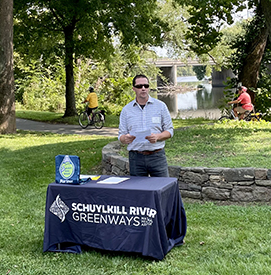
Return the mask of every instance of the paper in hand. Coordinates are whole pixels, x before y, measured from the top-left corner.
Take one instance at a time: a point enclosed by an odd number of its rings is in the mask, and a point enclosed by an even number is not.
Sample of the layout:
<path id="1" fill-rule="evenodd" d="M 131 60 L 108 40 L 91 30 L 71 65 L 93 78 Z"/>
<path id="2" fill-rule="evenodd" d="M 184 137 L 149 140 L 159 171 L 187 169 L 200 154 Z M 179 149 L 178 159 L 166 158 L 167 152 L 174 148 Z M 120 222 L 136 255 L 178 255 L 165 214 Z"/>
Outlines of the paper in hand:
<path id="1" fill-rule="evenodd" d="M 147 129 L 147 130 L 135 132 L 130 134 L 133 135 L 136 137 L 134 141 L 136 143 L 143 143 L 148 142 L 150 141 L 146 140 L 146 136 L 152 135 L 151 134 L 151 129 Z"/>

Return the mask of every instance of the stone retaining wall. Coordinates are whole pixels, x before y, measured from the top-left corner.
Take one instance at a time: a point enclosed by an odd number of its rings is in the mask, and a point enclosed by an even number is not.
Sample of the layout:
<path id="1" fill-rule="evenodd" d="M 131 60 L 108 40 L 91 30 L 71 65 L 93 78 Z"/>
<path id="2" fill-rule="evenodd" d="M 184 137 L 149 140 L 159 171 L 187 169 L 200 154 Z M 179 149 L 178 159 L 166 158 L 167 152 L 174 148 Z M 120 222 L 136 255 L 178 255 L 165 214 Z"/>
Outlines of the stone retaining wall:
<path id="1" fill-rule="evenodd" d="M 169 175 L 178 179 L 180 192 L 183 197 L 207 201 L 214 201 L 214 200 L 234 202 L 271 202 L 271 169 L 255 168 L 215 168 L 191 167 L 169 166 Z M 119 155 L 119 151 L 122 146 L 118 140 L 105 146 L 102 151 L 103 174 L 112 175 L 129 175 L 129 168 L 128 159 Z"/>

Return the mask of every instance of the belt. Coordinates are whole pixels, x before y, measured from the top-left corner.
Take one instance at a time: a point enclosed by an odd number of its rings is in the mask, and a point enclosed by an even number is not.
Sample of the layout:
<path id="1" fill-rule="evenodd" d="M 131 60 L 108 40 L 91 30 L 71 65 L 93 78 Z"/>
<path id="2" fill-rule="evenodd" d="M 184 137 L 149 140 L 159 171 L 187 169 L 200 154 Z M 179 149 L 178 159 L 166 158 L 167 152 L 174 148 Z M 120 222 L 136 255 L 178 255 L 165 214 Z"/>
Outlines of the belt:
<path id="1" fill-rule="evenodd" d="M 159 148 L 161 149 L 152 150 L 154 151 L 150 151 L 144 150 L 146 151 L 142 151 L 130 150 L 133 152 L 138 153 L 144 155 L 151 155 L 156 153 L 162 150 L 164 148 Z"/>

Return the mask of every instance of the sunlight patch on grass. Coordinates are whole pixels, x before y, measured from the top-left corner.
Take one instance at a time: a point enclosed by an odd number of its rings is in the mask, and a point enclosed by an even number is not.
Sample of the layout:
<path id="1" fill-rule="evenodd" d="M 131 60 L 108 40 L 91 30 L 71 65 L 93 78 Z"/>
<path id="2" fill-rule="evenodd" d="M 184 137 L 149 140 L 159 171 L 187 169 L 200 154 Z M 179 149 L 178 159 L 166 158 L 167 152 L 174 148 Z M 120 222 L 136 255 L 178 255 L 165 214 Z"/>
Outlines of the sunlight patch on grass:
<path id="1" fill-rule="evenodd" d="M 271 155 L 271 146 L 270 142 L 271 136 L 271 127 L 270 123 L 262 122 L 246 123 L 232 122 L 234 123 L 216 123 L 213 125 L 203 125 L 187 129 L 184 131 L 175 131 L 174 137 L 166 142 L 166 152 L 169 165 L 177 165 L 187 167 L 195 166 L 208 167 L 247 167 L 270 168 L 269 156 Z"/>

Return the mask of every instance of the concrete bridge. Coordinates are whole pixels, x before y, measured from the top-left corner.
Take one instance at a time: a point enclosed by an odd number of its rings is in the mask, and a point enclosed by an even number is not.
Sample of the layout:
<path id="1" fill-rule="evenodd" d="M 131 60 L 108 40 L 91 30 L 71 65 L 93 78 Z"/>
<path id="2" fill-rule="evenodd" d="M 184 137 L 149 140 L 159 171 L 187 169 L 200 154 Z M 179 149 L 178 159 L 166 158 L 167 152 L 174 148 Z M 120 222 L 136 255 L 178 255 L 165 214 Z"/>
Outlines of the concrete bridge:
<path id="1" fill-rule="evenodd" d="M 155 64 L 157 68 L 158 67 L 159 67 L 161 71 L 163 76 L 166 78 L 167 82 L 166 84 L 158 75 L 157 80 L 157 88 L 162 87 L 166 85 L 171 85 L 176 86 L 177 84 L 177 67 L 194 66 L 201 66 L 205 65 L 201 63 L 200 64 L 199 59 L 189 59 L 185 62 L 184 62 L 180 60 L 164 59 L 160 59 L 162 60 L 151 60 L 148 62 Z M 234 77 L 234 75 L 231 70 L 230 70 L 223 68 L 221 69 L 223 70 L 219 71 L 213 70 L 212 75 L 212 86 L 215 87 L 222 87 L 226 86 L 222 83 L 226 81 L 228 77 Z M 210 59 L 209 64 L 211 65 L 215 65 L 214 61 Z"/>

